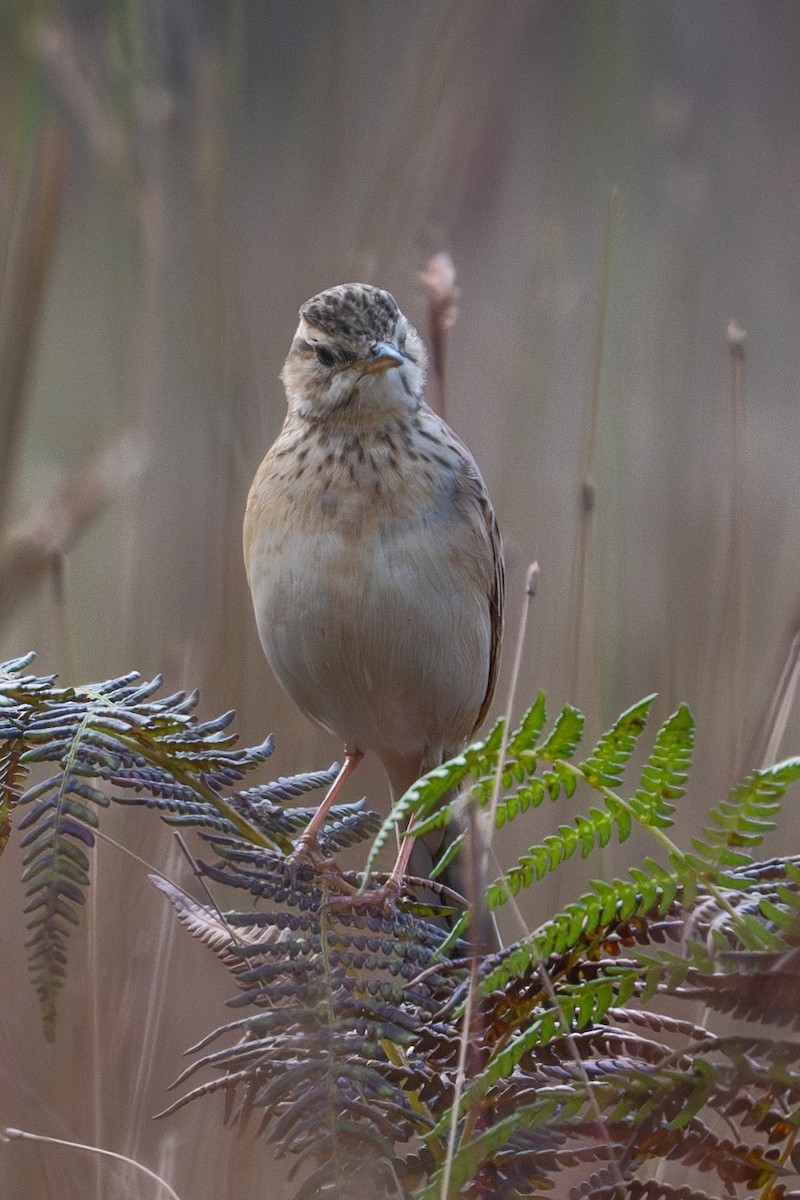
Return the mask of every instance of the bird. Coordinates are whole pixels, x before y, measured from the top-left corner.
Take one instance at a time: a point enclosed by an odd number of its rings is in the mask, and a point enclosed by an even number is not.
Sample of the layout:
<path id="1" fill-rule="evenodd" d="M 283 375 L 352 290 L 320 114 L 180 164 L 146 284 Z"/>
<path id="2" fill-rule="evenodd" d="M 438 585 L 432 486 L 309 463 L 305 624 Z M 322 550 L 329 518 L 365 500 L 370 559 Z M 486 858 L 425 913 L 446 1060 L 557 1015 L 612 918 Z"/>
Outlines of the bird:
<path id="1" fill-rule="evenodd" d="M 389 292 L 364 283 L 349 283 L 327 289 L 305 302 L 281 375 L 287 398 L 286 421 L 255 475 L 247 500 L 243 534 L 244 558 L 260 641 L 268 663 L 284 692 L 307 717 L 344 743 L 344 760 L 323 802 L 297 842 L 292 860 L 320 863 L 317 835 L 345 782 L 367 752 L 381 760 L 393 802 L 429 770 L 457 754 L 481 725 L 491 702 L 496 681 L 503 624 L 504 568 L 500 533 L 488 492 L 471 452 L 424 400 L 427 355 L 422 341 Z M 391 878 L 402 882 L 415 840 L 406 836 Z"/>

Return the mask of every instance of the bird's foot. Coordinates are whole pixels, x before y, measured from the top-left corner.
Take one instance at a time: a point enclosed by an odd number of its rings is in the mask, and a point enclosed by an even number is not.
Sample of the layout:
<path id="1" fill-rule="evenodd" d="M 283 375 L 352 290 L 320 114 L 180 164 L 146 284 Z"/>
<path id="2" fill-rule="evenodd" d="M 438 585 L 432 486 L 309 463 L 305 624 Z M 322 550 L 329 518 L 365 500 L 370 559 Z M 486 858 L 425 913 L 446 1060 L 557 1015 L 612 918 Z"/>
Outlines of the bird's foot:
<path id="1" fill-rule="evenodd" d="M 317 872 L 330 870 L 335 864 L 333 858 L 325 853 L 320 846 L 316 836 L 306 829 L 300 836 L 287 860 L 289 866 L 293 869 L 307 867 Z"/>
<path id="2" fill-rule="evenodd" d="M 344 900 L 357 892 L 357 888 L 344 877 L 341 870 L 333 857 L 328 854 L 321 848 L 315 835 L 306 830 L 301 835 L 286 862 L 291 876 L 295 879 L 297 871 L 309 870 L 327 890 L 337 893 Z"/>
<path id="3" fill-rule="evenodd" d="M 330 897 L 326 906 L 333 912 L 350 911 L 367 911 L 381 916 L 388 915 L 396 911 L 402 890 L 402 880 L 391 875 L 382 885 L 360 892 L 353 888 L 351 893 Z"/>

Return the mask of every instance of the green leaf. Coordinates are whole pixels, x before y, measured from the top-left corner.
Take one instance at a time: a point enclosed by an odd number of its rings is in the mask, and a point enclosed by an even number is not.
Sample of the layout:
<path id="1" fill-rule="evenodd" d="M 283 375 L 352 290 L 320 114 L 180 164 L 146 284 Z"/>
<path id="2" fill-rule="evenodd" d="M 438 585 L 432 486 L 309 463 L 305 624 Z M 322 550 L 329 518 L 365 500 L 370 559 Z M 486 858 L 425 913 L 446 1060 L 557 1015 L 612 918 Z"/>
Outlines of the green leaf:
<path id="1" fill-rule="evenodd" d="M 555 725 L 550 735 L 537 751 L 538 757 L 551 762 L 558 759 L 571 759 L 581 738 L 585 721 L 583 714 L 573 706 L 565 706 L 557 718 Z"/>
<path id="2" fill-rule="evenodd" d="M 540 691 L 534 704 L 529 708 L 518 727 L 511 735 L 508 742 L 507 753 L 511 756 L 516 756 L 534 745 L 546 721 L 546 706 L 544 693 Z"/>
<path id="3" fill-rule="evenodd" d="M 668 828 L 672 823 L 673 806 L 671 802 L 684 794 L 686 781 L 691 764 L 694 741 L 694 722 L 689 709 L 682 704 L 668 719 L 658 732 L 651 752 L 642 770 L 639 786 L 631 800 L 631 804 L 642 824 Z"/>
<path id="4" fill-rule="evenodd" d="M 728 800 L 720 803 L 710 814 L 710 824 L 703 829 L 703 837 L 693 843 L 697 852 L 696 870 L 714 878 L 729 867 L 749 864 L 751 860 L 750 850 L 759 845 L 766 833 L 775 828 L 774 817 L 780 809 L 783 796 L 790 785 L 800 779 L 800 757 L 795 757 L 765 769 L 754 771 L 730 792 Z"/>
<path id="5" fill-rule="evenodd" d="M 647 715 L 656 696 L 650 695 L 623 712 L 608 732 L 604 733 L 598 741 L 590 757 L 579 766 L 588 784 L 594 786 L 617 787 L 621 782 L 622 773 L 635 748 L 646 723 Z"/>

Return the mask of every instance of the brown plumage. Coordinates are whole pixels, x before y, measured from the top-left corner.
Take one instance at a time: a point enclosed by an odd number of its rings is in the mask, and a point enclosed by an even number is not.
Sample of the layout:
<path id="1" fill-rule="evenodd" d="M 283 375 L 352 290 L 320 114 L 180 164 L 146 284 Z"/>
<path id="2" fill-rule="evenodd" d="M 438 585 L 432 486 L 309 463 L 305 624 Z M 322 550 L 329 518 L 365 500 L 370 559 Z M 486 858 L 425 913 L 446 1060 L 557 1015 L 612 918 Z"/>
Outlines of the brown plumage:
<path id="1" fill-rule="evenodd" d="M 485 486 L 471 453 L 424 401 L 425 348 L 389 293 L 359 283 L 329 289 L 306 303 L 282 373 L 289 409 L 282 431 L 259 468 L 250 491 L 244 526 L 244 554 L 260 637 L 267 659 L 284 690 L 305 714 L 345 743 L 344 778 L 366 752 L 375 752 L 385 768 L 395 799 L 423 773 L 458 752 L 484 718 L 494 690 L 502 626 L 503 563 L 499 532 Z M 309 832 L 303 847 L 311 847 L 320 819 Z"/>

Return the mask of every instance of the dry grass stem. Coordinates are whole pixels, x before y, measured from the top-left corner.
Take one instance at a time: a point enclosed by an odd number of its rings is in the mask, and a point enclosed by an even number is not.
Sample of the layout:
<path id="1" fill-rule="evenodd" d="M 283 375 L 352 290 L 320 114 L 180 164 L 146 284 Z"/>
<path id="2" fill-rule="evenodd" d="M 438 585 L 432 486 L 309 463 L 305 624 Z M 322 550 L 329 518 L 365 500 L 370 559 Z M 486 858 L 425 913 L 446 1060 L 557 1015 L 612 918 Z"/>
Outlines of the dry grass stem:
<path id="1" fill-rule="evenodd" d="M 71 138 L 60 121 L 51 117 L 38 132 L 31 156 L 14 196 L 10 228 L 4 236 L 2 271 L 0 286 L 0 444 L 3 448 L 3 469 L 0 473 L 0 537 L 6 522 L 18 441 L 21 432 L 27 383 L 34 359 L 36 336 L 42 316 L 45 294 L 60 222 Z"/>
<path id="2" fill-rule="evenodd" d="M 474 904 L 485 895 L 496 813 L 502 786 L 502 768 L 510 734 L 511 714 L 515 703 L 527 630 L 530 607 L 535 594 L 540 571 L 538 561 L 529 565 L 526 576 L 525 591 L 506 705 L 506 721 L 498 759 L 498 767 L 490 810 L 479 815 L 469 814 L 473 834 L 478 833 L 477 846 L 475 835 L 468 838 L 468 872 L 470 885 L 468 892 Z M 459 1044 L 459 1057 L 453 1099 L 453 1116 L 448 1135 L 447 1154 L 443 1170 L 441 1194 L 442 1200 L 447 1198 L 458 1127 L 458 1113 L 466 1081 L 468 1056 L 473 1043 L 472 1034 L 474 1020 L 479 1016 L 479 971 L 483 951 L 488 945 L 491 936 L 486 919 L 488 914 L 482 911 L 474 914 L 470 964 L 470 978 Z M 494 931 L 498 944 L 502 945 L 495 922 Z M 509 901 L 517 908 L 509 893 Z M 478 1072 L 482 1064 L 476 1064 Z"/>
<path id="3" fill-rule="evenodd" d="M 574 602 L 573 651 L 570 692 L 573 698 L 577 699 L 581 664 L 585 661 L 594 662 L 593 648 L 586 646 L 585 622 L 587 585 L 595 504 L 595 487 L 593 472 L 597 438 L 598 413 L 606 335 L 607 316 L 614 245 L 619 209 L 619 193 L 616 187 L 609 193 L 597 299 L 597 307 L 590 388 L 585 414 L 584 435 L 581 460 L 579 540 Z"/>
<path id="4" fill-rule="evenodd" d="M 732 778 L 738 778 L 742 768 L 744 717 L 744 586 L 744 517 L 746 460 L 744 439 L 745 427 L 745 404 L 743 382 L 746 331 L 741 328 L 735 319 L 731 319 L 727 328 L 727 341 L 731 363 L 732 439 L 731 452 L 731 507 L 732 511 L 730 576 L 733 625 L 731 653 L 732 667 L 731 698 L 731 760 Z"/>
<path id="5" fill-rule="evenodd" d="M 471 1040 L 471 1034 L 473 1022 L 473 1011 L 477 994 L 477 982 L 475 957 L 473 954 L 470 980 L 465 1003 L 459 1047 L 459 1052 L 455 1085 L 453 1090 L 452 1117 L 448 1134 L 447 1150 L 443 1168 L 440 1195 L 440 1200 L 448 1200 L 453 1157 L 455 1153 L 459 1122 L 459 1110 L 467 1076 L 466 1069 Z"/>

